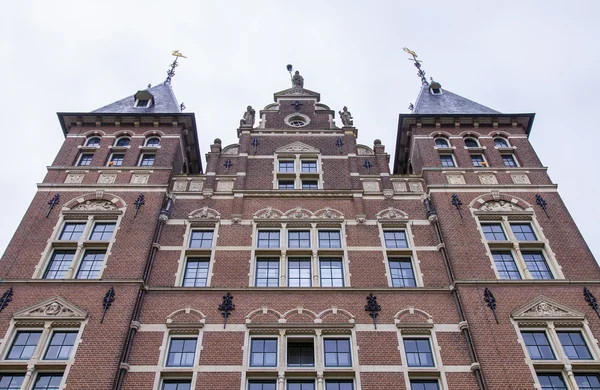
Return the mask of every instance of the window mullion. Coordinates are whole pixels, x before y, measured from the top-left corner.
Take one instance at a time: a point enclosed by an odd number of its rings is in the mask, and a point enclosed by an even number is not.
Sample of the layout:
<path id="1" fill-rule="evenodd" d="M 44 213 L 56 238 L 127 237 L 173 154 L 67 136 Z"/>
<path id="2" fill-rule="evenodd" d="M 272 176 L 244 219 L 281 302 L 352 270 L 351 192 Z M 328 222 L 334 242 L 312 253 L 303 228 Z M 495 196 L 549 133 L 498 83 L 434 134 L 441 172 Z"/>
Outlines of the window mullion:
<path id="1" fill-rule="evenodd" d="M 513 242 L 515 257 L 515 261 L 522 274 L 522 279 L 533 279 L 533 278 L 526 264 L 522 255 L 521 249 L 518 243 Z"/>

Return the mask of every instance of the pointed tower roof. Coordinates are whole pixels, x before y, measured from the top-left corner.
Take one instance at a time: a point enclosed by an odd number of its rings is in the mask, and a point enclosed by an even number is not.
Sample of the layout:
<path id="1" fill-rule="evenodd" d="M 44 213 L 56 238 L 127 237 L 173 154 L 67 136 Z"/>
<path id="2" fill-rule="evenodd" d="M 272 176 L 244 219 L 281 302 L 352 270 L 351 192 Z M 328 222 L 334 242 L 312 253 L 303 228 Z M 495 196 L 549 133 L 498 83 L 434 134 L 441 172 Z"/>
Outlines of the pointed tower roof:
<path id="1" fill-rule="evenodd" d="M 499 112 L 446 90 L 442 90 L 441 85 L 433 81 L 430 85 L 423 85 L 418 96 L 414 107 L 413 114 L 481 114 L 485 115 L 494 114 L 501 114 Z"/>
<path id="2" fill-rule="evenodd" d="M 130 114 L 146 114 L 150 113 L 154 114 L 181 113 L 180 108 L 171 86 L 165 83 L 161 83 L 157 85 L 140 91 L 135 94 L 114 102 L 91 112 L 93 113 Z M 136 107 L 135 104 L 137 100 L 149 100 L 147 107 Z"/>

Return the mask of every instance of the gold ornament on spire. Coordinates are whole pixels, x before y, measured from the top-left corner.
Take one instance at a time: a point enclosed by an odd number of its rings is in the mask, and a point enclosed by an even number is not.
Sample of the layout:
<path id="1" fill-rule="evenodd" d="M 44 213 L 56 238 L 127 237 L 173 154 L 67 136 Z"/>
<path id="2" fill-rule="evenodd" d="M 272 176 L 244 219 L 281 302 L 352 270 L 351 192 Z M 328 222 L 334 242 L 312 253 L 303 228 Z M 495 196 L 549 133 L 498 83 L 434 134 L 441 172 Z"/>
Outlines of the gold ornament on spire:
<path id="1" fill-rule="evenodd" d="M 178 51 L 180 50 L 175 50 L 172 52 L 172 56 L 178 57 L 187 58 L 187 57 L 183 55 L 183 54 Z"/>
<path id="2" fill-rule="evenodd" d="M 174 77 L 175 73 L 174 69 L 178 66 L 178 62 L 177 62 L 179 58 L 188 58 L 178 51 L 179 50 L 174 50 L 171 55 L 176 57 L 172 64 L 170 64 L 170 68 L 167 72 L 167 77 L 165 81 L 166 86 L 171 84 L 172 77 Z"/>
<path id="3" fill-rule="evenodd" d="M 425 76 L 426 72 L 421 68 L 421 63 L 422 61 L 418 59 L 417 53 L 411 50 L 406 47 L 402 47 L 404 48 L 402 49 L 413 57 L 408 60 L 413 61 L 415 66 L 418 70 L 417 74 L 420 78 L 422 83 L 422 85 L 429 85 L 429 84 Z"/>

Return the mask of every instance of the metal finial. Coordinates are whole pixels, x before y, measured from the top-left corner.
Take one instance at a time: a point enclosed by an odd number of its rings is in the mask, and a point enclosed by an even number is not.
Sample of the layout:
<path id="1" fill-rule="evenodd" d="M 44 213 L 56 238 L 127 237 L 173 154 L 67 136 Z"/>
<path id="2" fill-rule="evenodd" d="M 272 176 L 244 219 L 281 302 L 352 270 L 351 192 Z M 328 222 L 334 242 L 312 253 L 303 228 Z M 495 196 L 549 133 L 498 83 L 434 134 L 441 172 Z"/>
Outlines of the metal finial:
<path id="1" fill-rule="evenodd" d="M 462 220 L 462 218 L 463 218 L 461 210 L 462 203 L 456 194 L 453 194 L 451 203 L 455 206 Z"/>
<path id="2" fill-rule="evenodd" d="M 371 293 L 370 295 L 366 297 L 368 303 L 365 306 L 365 311 L 369 312 L 369 314 L 373 319 L 375 329 L 377 329 L 376 321 L 378 316 L 378 312 L 381 311 L 381 307 L 377 302 L 377 298 Z"/>
<path id="3" fill-rule="evenodd" d="M 342 146 L 344 145 L 342 140 L 341 138 L 337 138 L 336 143 L 337 148 L 338 147 L 340 155 L 342 152 Z"/>
<path id="4" fill-rule="evenodd" d="M 297 100 L 291 104 L 294 109 L 296 113 L 298 113 L 303 105 L 300 101 Z"/>
<path id="5" fill-rule="evenodd" d="M 593 308 L 599 318 L 600 318 L 599 307 L 597 301 L 597 300 L 593 294 L 586 288 L 588 287 L 584 287 L 583 293 L 585 300 L 588 304 L 590 306 Z"/>
<path id="6" fill-rule="evenodd" d="M 536 194 L 536 202 L 543 210 L 548 219 L 549 217 L 549 216 L 547 212 L 547 203 L 544 199 L 540 194 Z"/>
<path id="7" fill-rule="evenodd" d="M 235 310 L 235 306 L 233 303 L 233 296 L 228 292 L 227 294 L 223 296 L 223 300 L 221 305 L 218 306 L 218 310 L 220 310 L 222 315 L 224 318 L 224 328 L 226 328 L 227 319 L 228 317 L 231 313 L 231 311 Z"/>
<path id="8" fill-rule="evenodd" d="M 226 173 L 229 173 L 230 168 L 234 165 L 233 164 L 229 159 L 225 161 L 224 166 L 226 169 Z"/>
<path id="9" fill-rule="evenodd" d="M 369 160 L 365 160 L 364 164 L 363 165 L 367 170 L 369 175 L 371 173 L 371 169 L 372 165 Z"/>
<path id="10" fill-rule="evenodd" d="M 260 143 L 258 139 L 259 138 L 253 138 L 253 139 L 251 143 L 251 144 L 253 147 L 254 153 L 258 152 L 257 151 L 257 147 Z"/>
<path id="11" fill-rule="evenodd" d="M 180 105 L 180 111 L 183 111 L 187 108 L 186 107 L 184 103 L 183 101 Z"/>
<path id="12" fill-rule="evenodd" d="M 101 322 L 102 324 L 106 313 L 108 309 L 114 301 L 115 299 L 115 291 L 113 287 L 111 287 L 106 294 L 103 300 L 104 303 L 103 308 L 103 313 L 101 318 Z"/>
<path id="13" fill-rule="evenodd" d="M 293 66 L 292 64 L 288 64 L 286 67 L 286 68 L 290 75 L 290 79 L 292 82 L 293 84 L 293 73 L 292 75 L 293 70 Z"/>
<path id="14" fill-rule="evenodd" d="M 180 57 L 183 58 L 188 58 L 178 51 L 180 50 L 174 50 L 171 55 L 176 57 L 174 61 L 170 64 L 170 68 L 167 72 L 167 77 L 165 81 L 166 86 L 167 85 L 171 85 L 171 81 L 175 74 L 175 69 L 178 65 L 178 62 L 177 62 Z"/>
<path id="15" fill-rule="evenodd" d="M 488 288 L 485 288 L 484 293 L 484 300 L 492 311 L 496 322 L 497 324 L 499 323 L 496 312 L 496 300 L 494 296 Z"/>
<path id="16" fill-rule="evenodd" d="M 136 217 L 141 206 L 145 204 L 145 200 L 144 195 L 140 193 L 134 204 L 135 204 L 135 211 L 134 218 Z"/>
<path id="17" fill-rule="evenodd" d="M 426 76 L 426 72 L 422 69 L 421 64 L 422 61 L 417 59 L 417 53 L 413 51 L 407 48 L 408 47 L 403 47 L 404 48 L 402 49 L 413 57 L 408 60 L 413 61 L 415 66 L 418 70 L 417 74 L 420 78 L 422 83 L 422 85 L 429 85 L 429 83 L 427 80 Z"/>
<path id="18" fill-rule="evenodd" d="M 13 288 L 11 287 L 7 290 L 6 290 L 0 299 L 0 311 L 2 311 L 8 304 L 8 303 L 12 301 L 13 292 Z"/>
<path id="19" fill-rule="evenodd" d="M 60 200 L 60 196 L 58 193 L 54 193 L 56 194 L 50 199 L 52 200 L 48 201 L 49 208 L 46 214 L 46 218 L 48 217 L 50 213 L 57 204 L 58 204 Z"/>

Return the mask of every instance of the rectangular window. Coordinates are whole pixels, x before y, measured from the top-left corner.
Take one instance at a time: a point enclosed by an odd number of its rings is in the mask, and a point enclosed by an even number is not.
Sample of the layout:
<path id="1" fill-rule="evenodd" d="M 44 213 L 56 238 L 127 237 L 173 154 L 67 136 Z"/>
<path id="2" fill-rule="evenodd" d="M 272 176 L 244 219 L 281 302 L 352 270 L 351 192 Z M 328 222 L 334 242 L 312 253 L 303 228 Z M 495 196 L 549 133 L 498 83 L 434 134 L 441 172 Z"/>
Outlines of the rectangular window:
<path id="1" fill-rule="evenodd" d="M 9 352 L 6 359 L 11 360 L 26 360 L 30 359 L 33 354 L 41 336 L 41 332 L 35 332 L 21 331 L 23 332 L 18 332 L 13 343 Z"/>
<path id="2" fill-rule="evenodd" d="M 86 153 L 81 155 L 77 165 L 80 166 L 87 166 L 91 165 L 93 154 L 90 154 Z"/>
<path id="3" fill-rule="evenodd" d="M 530 273 L 534 279 L 554 279 L 550 271 L 546 261 L 542 253 L 540 252 L 522 252 L 523 258 L 528 269 Z"/>
<path id="4" fill-rule="evenodd" d="M 286 173 L 293 173 L 294 171 L 294 161 L 279 161 L 279 172 Z"/>
<path id="5" fill-rule="evenodd" d="M 304 381 L 295 380 L 291 381 L 287 381 L 287 390 L 315 390 L 315 386 L 314 381 Z"/>
<path id="6" fill-rule="evenodd" d="M 411 386 L 411 390 L 439 390 L 439 385 L 437 380 L 411 380 L 410 382 Z"/>
<path id="7" fill-rule="evenodd" d="M 482 228 L 485 238 L 490 241 L 505 241 L 506 237 L 503 231 L 501 224 L 497 223 L 498 224 L 482 224 Z"/>
<path id="8" fill-rule="evenodd" d="M 341 259 L 331 258 L 320 258 L 320 279 L 321 287 L 344 287 L 343 267 L 343 263 Z"/>
<path id="9" fill-rule="evenodd" d="M 311 262 L 310 258 L 289 258 L 288 263 L 288 287 L 311 287 Z"/>
<path id="10" fill-rule="evenodd" d="M 278 189 L 287 190 L 293 190 L 294 188 L 294 181 L 292 180 L 279 180 L 278 183 Z"/>
<path id="11" fill-rule="evenodd" d="M 248 390 L 276 390 L 276 381 L 274 380 L 268 380 L 266 381 L 249 381 L 248 384 Z"/>
<path id="12" fill-rule="evenodd" d="M 192 231 L 190 241 L 190 248 L 211 248 L 213 239 L 213 231 Z"/>
<path id="13" fill-rule="evenodd" d="M 195 338 L 171 338 L 167 360 L 167 366 L 172 367 L 192 367 L 194 364 L 197 339 Z"/>
<path id="14" fill-rule="evenodd" d="M 275 258 L 257 258 L 256 283 L 256 287 L 279 287 L 279 259 Z"/>
<path id="15" fill-rule="evenodd" d="M 277 367 L 277 339 L 251 339 L 251 347 L 250 366 L 255 367 Z"/>
<path id="16" fill-rule="evenodd" d="M 319 242 L 319 248 L 341 248 L 341 239 L 339 231 L 335 231 L 319 230 L 318 234 Z"/>
<path id="17" fill-rule="evenodd" d="M 550 345 L 549 341 L 545 332 L 541 331 L 542 332 L 521 332 L 530 357 L 533 360 L 555 360 L 555 356 Z"/>
<path id="18" fill-rule="evenodd" d="M 510 167 L 516 167 L 518 166 L 514 157 L 512 154 L 503 154 L 501 156 L 505 166 Z"/>
<path id="19" fill-rule="evenodd" d="M 517 240 L 522 241 L 536 241 L 537 238 L 530 224 L 528 223 L 517 223 L 513 224 L 510 224 L 512 232 L 513 232 Z"/>
<path id="20" fill-rule="evenodd" d="M 153 166 L 155 162 L 155 154 L 143 154 L 141 158 L 139 166 Z"/>
<path id="21" fill-rule="evenodd" d="M 473 154 L 472 156 L 471 154 L 471 159 L 474 167 L 482 167 L 486 166 L 485 161 L 482 155 Z"/>
<path id="22" fill-rule="evenodd" d="M 493 251 L 492 254 L 500 279 L 510 279 L 514 280 L 521 279 L 521 276 L 515 262 L 511 252 L 505 251 Z"/>
<path id="23" fill-rule="evenodd" d="M 558 373 L 551 373 L 549 374 L 537 374 L 542 390 L 568 390 L 563 379 L 562 374 Z"/>
<path id="24" fill-rule="evenodd" d="M 408 248 L 408 244 L 405 231 L 385 231 L 384 236 L 385 244 L 387 248 Z"/>
<path id="25" fill-rule="evenodd" d="M 260 248 L 280 248 L 280 231 L 258 231 L 258 237 L 257 246 Z"/>
<path id="26" fill-rule="evenodd" d="M 557 332 L 559 338 L 565 353 L 569 359 L 574 360 L 588 360 L 592 358 L 591 354 L 585 342 L 581 333 L 577 331 L 572 332 Z"/>
<path id="27" fill-rule="evenodd" d="M 389 262 L 392 284 L 393 287 L 416 287 L 416 282 L 414 272 L 412 266 L 412 262 L 410 258 L 401 258 L 399 259 L 390 259 Z"/>
<path id="28" fill-rule="evenodd" d="M 111 155 L 108 165 L 111 166 L 122 166 L 123 164 L 124 158 L 124 154 L 119 154 L 115 153 Z"/>
<path id="29" fill-rule="evenodd" d="M 58 390 L 62 380 L 63 374 L 39 374 L 35 383 L 33 390 Z"/>
<path id="30" fill-rule="evenodd" d="M 311 339 L 288 339 L 287 352 L 288 356 L 287 357 L 288 367 L 314 367 L 314 341 Z"/>
<path id="31" fill-rule="evenodd" d="M 103 265 L 106 252 L 105 250 L 86 250 L 76 277 L 78 279 L 98 279 Z"/>
<path id="32" fill-rule="evenodd" d="M 307 190 L 314 190 L 318 189 L 318 181 L 314 180 L 302 180 L 302 189 Z"/>
<path id="33" fill-rule="evenodd" d="M 165 380 L 162 386 L 162 390 L 191 390 L 191 381 L 187 380 Z"/>
<path id="34" fill-rule="evenodd" d="M 310 231 L 288 231 L 288 248 L 311 248 L 310 241 Z"/>
<path id="35" fill-rule="evenodd" d="M 316 173 L 317 171 L 317 162 L 315 161 L 302 161 L 301 164 L 301 172 L 306 173 Z"/>
<path id="36" fill-rule="evenodd" d="M 44 275 L 44 279 L 64 279 L 65 276 L 73 260 L 75 252 L 74 250 L 58 250 L 53 253 L 50 261 Z"/>
<path id="37" fill-rule="evenodd" d="M 403 340 L 404 342 L 404 346 L 406 354 L 407 362 L 409 367 L 434 367 L 434 361 L 429 339 L 417 339 L 407 338 Z"/>
<path id="38" fill-rule="evenodd" d="M 59 240 L 75 241 L 79 239 L 83 233 L 86 225 L 86 223 L 65 223 L 62 231 L 59 237 Z"/>
<path id="39" fill-rule="evenodd" d="M 600 390 L 600 377 L 596 374 L 575 374 L 575 379 L 578 386 L 580 390 Z"/>
<path id="40" fill-rule="evenodd" d="M 455 167 L 454 159 L 453 159 L 452 155 L 440 155 L 440 157 L 441 163 L 443 167 Z"/>
<path id="41" fill-rule="evenodd" d="M 351 367 L 352 363 L 350 349 L 350 340 L 346 338 L 342 339 L 324 339 L 325 366 L 334 367 Z"/>
<path id="42" fill-rule="evenodd" d="M 344 381 L 336 380 L 327 380 L 325 390 L 352 390 L 354 389 L 353 385 L 353 381 L 349 380 L 342 380 Z"/>
<path id="43" fill-rule="evenodd" d="M 51 339 L 48 349 L 46 352 L 44 359 L 49 360 L 68 360 L 71 354 L 77 336 L 77 332 L 54 332 Z"/>
<path id="44" fill-rule="evenodd" d="M 209 260 L 201 258 L 188 258 L 186 263 L 186 267 L 184 276 L 183 287 L 206 287 L 207 285 L 208 274 L 209 264 Z"/>
<path id="45" fill-rule="evenodd" d="M 0 375 L 0 390 L 20 390 L 24 380 L 25 376 L 22 374 L 4 374 L 6 373 Z"/>
<path id="46" fill-rule="evenodd" d="M 110 240 L 114 231 L 115 227 L 115 223 L 96 223 L 91 233 L 90 240 L 100 240 L 105 241 Z"/>

